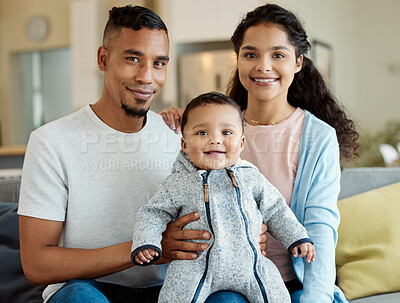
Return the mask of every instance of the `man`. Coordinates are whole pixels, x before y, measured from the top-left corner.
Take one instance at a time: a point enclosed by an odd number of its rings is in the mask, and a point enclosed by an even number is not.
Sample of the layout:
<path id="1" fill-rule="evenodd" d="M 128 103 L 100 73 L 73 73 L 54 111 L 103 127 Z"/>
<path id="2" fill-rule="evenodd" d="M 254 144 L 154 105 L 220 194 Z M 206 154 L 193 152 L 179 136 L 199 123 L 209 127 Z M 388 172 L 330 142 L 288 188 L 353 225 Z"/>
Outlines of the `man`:
<path id="1" fill-rule="evenodd" d="M 21 259 L 26 278 L 33 284 L 49 284 L 43 294 L 45 301 L 53 302 L 155 302 L 165 274 L 165 265 L 157 265 L 145 268 L 134 266 L 130 259 L 132 231 L 137 211 L 155 191 L 160 183 L 169 173 L 178 151 L 180 138 L 165 125 L 161 117 L 148 109 L 165 83 L 169 49 L 167 28 L 159 16 L 146 8 L 126 6 L 112 9 L 104 33 L 103 44 L 98 50 L 97 57 L 99 69 L 104 72 L 103 94 L 95 104 L 87 106 L 68 116 L 48 124 L 33 132 L 28 144 L 23 171 L 19 212 L 20 222 Z M 195 259 L 198 255 L 194 252 L 208 249 L 206 244 L 181 241 L 192 239 L 208 239 L 211 234 L 201 231 L 182 230 L 183 226 L 199 217 L 194 213 L 179 219 L 170 225 L 163 235 L 163 257 L 159 264 L 175 259 Z"/>

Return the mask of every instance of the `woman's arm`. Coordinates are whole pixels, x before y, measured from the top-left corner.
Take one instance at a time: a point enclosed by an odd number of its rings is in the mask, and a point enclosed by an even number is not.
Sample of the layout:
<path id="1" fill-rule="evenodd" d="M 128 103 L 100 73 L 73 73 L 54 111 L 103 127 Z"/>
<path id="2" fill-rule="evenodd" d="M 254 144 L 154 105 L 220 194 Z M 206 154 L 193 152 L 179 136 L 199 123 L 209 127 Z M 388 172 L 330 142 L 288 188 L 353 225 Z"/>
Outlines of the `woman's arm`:
<path id="1" fill-rule="evenodd" d="M 313 241 L 318 256 L 317 260 L 313 264 L 303 263 L 304 269 L 304 276 L 299 280 L 303 280 L 303 291 L 302 300 L 309 302 L 333 302 L 334 285 L 336 276 L 335 269 L 335 249 L 337 238 L 337 230 L 340 219 L 339 212 L 337 206 L 337 199 L 340 189 L 340 173 L 339 150 L 336 140 L 332 140 L 322 151 L 314 168 L 307 171 L 312 173 L 308 185 L 308 190 L 304 207 L 304 214 L 303 223 L 310 237 Z M 294 261 L 294 266 L 297 273 L 296 268 L 299 264 Z"/>

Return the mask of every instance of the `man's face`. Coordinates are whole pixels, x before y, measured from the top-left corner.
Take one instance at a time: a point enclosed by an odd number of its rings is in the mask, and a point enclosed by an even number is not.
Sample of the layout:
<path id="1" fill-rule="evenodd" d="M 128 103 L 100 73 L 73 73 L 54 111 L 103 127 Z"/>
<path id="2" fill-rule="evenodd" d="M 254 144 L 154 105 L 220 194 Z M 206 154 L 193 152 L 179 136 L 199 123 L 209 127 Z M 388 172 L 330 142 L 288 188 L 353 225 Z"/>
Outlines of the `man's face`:
<path id="1" fill-rule="evenodd" d="M 98 62 L 100 70 L 104 71 L 104 85 L 103 94 L 113 105 L 123 109 L 127 115 L 137 118 L 145 116 L 152 102 L 159 94 L 166 80 L 167 68 L 167 64 L 169 60 L 169 44 L 166 32 L 162 30 L 151 30 L 146 28 L 136 31 L 132 29 L 124 27 L 110 42 L 106 47 L 101 47 L 98 54 Z"/>

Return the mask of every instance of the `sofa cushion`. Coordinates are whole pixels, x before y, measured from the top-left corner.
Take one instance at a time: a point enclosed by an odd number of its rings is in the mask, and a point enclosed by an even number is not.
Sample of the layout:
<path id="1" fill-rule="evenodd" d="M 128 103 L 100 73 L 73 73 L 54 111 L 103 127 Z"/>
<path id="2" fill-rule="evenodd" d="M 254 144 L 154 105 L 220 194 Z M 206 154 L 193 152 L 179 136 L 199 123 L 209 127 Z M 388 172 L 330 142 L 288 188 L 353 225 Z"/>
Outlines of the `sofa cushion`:
<path id="1" fill-rule="evenodd" d="M 352 299 L 390 292 L 400 291 L 400 243 L 400 182 L 347 198 L 339 201 L 338 205 L 341 216 L 341 221 L 338 231 L 339 236 L 336 251 L 336 259 L 338 284 L 348 298 Z"/>
<path id="2" fill-rule="evenodd" d="M 18 226 L 17 203 L 8 203 L 0 202 L 0 277 L 0 302 L 11 302 L 16 303 L 21 302 L 43 302 L 41 294 L 45 286 L 32 287 L 27 281 L 23 273 L 20 260 L 19 241 L 19 231 Z"/>

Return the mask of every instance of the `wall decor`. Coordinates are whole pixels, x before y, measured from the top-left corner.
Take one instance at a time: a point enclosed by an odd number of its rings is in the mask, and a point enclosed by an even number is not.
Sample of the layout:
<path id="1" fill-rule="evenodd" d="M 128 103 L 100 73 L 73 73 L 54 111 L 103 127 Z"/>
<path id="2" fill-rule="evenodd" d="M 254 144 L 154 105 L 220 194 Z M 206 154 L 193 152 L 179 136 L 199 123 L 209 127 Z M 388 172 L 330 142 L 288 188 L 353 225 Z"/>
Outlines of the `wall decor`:
<path id="1" fill-rule="evenodd" d="M 314 64 L 323 76 L 328 84 L 332 85 L 333 77 L 333 52 L 332 48 L 329 44 L 316 40 L 312 40 L 311 57 Z"/>

